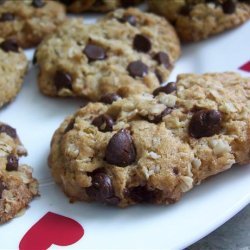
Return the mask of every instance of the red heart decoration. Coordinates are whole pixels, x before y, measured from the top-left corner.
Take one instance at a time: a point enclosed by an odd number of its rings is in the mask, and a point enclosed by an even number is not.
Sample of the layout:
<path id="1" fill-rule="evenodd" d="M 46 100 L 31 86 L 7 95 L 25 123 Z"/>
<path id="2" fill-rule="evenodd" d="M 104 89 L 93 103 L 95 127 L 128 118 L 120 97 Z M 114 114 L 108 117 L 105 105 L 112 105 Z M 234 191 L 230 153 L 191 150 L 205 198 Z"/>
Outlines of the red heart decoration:
<path id="1" fill-rule="evenodd" d="M 32 249 L 41 250 L 47 249 L 53 244 L 61 246 L 65 246 L 73 244 L 81 239 L 84 234 L 84 229 L 79 223 L 72 219 L 67 217 L 50 212 L 46 213 L 40 220 L 29 229 L 22 239 L 19 245 L 19 250 L 28 250 Z"/>
<path id="2" fill-rule="evenodd" d="M 243 65 L 238 69 L 240 69 L 247 72 L 250 72 L 250 61 L 249 61 Z"/>

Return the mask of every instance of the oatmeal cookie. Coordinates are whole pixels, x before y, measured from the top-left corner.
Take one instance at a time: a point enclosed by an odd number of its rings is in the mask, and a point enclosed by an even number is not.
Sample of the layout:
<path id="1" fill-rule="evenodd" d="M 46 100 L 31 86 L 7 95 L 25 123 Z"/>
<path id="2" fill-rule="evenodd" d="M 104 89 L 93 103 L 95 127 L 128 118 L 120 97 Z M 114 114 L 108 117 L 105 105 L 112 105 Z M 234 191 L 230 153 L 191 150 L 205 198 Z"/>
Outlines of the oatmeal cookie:
<path id="1" fill-rule="evenodd" d="M 83 24 L 81 20 L 69 20 L 63 25 L 53 34 L 43 41 L 37 50 L 36 59 L 40 72 L 39 71 L 38 81 L 40 89 L 44 94 L 51 96 L 83 96 L 95 101 L 99 100 L 103 94 L 112 93 L 118 93 L 122 97 L 141 92 L 150 92 L 161 83 L 166 81 L 173 67 L 174 63 L 180 55 L 180 50 L 179 41 L 174 30 L 171 25 L 162 18 L 152 14 L 144 13 L 136 9 L 131 8 L 126 10 L 121 9 L 109 14 L 97 23 L 89 25 Z"/>
<path id="2" fill-rule="evenodd" d="M 227 72 L 228 73 L 196 75 L 179 75 L 176 82 L 171 82 L 154 90 L 152 94 L 144 93 L 121 99 L 104 99 L 105 103 L 90 103 L 66 119 L 56 131 L 52 139 L 49 163 L 55 181 L 62 186 L 64 191 L 72 200 L 97 201 L 122 207 L 143 202 L 161 204 L 167 204 L 177 202 L 183 194 L 208 177 L 229 169 L 235 163 L 241 164 L 248 163 L 250 159 L 250 124 L 249 120 L 250 110 L 250 78 L 243 78 L 236 74 Z"/>
<path id="3" fill-rule="evenodd" d="M 27 151 L 23 146 L 18 137 L 15 129 L 4 123 L 0 123 L 0 224 L 8 221 L 13 218 L 25 208 L 27 207 L 29 203 L 34 197 L 38 195 L 38 184 L 37 180 L 32 177 L 32 169 L 28 166 L 24 164 L 19 164 L 19 158 L 27 155 Z"/>
<path id="4" fill-rule="evenodd" d="M 152 11 L 164 16 L 175 25 L 178 34 L 181 40 L 185 42 L 198 41 L 232 28 L 236 27 L 250 19 L 250 5 L 248 0 L 200 0 L 166 0 L 162 1 L 158 0 L 149 0 L 149 5 Z"/>
<path id="5" fill-rule="evenodd" d="M 49 34 L 55 30 L 58 25 L 62 23 L 65 19 L 65 9 L 63 5 L 54 1 L 40 0 L 25 0 L 21 1 L 9 0 L 2 0 L 0 3 L 0 23 L 1 37 L 7 39 L 15 39 L 20 46 L 24 48 L 27 48 L 35 46 L 41 42 L 45 35 Z"/>
<path id="6" fill-rule="evenodd" d="M 0 94 L 0 108 L 13 100 L 20 90 L 23 82 L 24 77 L 28 67 L 28 61 L 25 55 L 14 40 L 9 39 L 5 40 L 0 37 Z"/>

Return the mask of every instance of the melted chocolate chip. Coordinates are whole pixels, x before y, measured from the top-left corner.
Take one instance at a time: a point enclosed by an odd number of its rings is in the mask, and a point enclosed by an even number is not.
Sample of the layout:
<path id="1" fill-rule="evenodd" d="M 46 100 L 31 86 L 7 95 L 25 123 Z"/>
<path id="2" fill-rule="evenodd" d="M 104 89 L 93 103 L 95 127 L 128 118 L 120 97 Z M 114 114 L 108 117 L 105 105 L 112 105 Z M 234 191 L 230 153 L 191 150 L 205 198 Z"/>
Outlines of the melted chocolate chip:
<path id="1" fill-rule="evenodd" d="M 107 104 L 111 104 L 115 101 L 116 101 L 121 98 L 118 94 L 114 93 L 108 93 L 106 94 L 102 96 L 101 95 L 100 102 Z"/>
<path id="2" fill-rule="evenodd" d="M 149 122 L 157 124 L 157 123 L 161 122 L 163 117 L 171 113 L 173 109 L 172 108 L 168 108 L 168 106 L 166 109 L 162 111 L 159 115 L 152 117 L 154 118 L 148 117 L 148 120 Z"/>
<path id="3" fill-rule="evenodd" d="M 88 196 L 92 199 L 105 203 L 112 204 L 110 205 L 115 205 L 119 203 L 119 198 L 114 195 L 114 190 L 112 184 L 111 179 L 107 174 L 100 172 L 97 171 L 97 172 L 92 173 L 91 178 L 92 176 L 92 184 L 90 187 L 86 188 L 86 192 Z"/>
<path id="4" fill-rule="evenodd" d="M 180 14 L 184 16 L 189 16 L 191 11 L 192 11 L 192 6 L 188 5 L 185 5 L 180 9 L 179 14 Z"/>
<path id="5" fill-rule="evenodd" d="M 160 93 L 162 92 L 166 94 L 169 94 L 177 90 L 177 87 L 175 82 L 169 82 L 167 85 L 159 87 L 160 88 L 156 88 L 153 92 L 153 95 L 156 96 Z"/>
<path id="6" fill-rule="evenodd" d="M 83 53 L 88 57 L 89 62 L 95 61 L 98 60 L 104 60 L 106 58 L 106 54 L 105 50 L 101 47 L 96 45 L 91 44 L 87 44 L 84 50 L 83 49 Z"/>
<path id="7" fill-rule="evenodd" d="M 139 34 L 138 34 L 134 37 L 133 44 L 133 48 L 138 51 L 141 52 L 147 53 L 148 52 L 151 50 L 151 44 L 150 40 L 146 36 Z"/>
<path id="8" fill-rule="evenodd" d="M 0 127 L 0 133 L 5 133 L 11 137 L 15 139 L 17 136 L 16 130 L 10 126 L 5 124 L 1 124 Z"/>
<path id="9" fill-rule="evenodd" d="M 76 119 L 72 119 L 68 124 L 68 125 L 65 130 L 64 132 L 65 134 L 74 128 L 75 120 Z"/>
<path id="10" fill-rule="evenodd" d="M 147 65 L 145 65 L 142 61 L 138 60 L 133 62 L 132 62 L 128 65 L 127 69 L 130 75 L 135 78 L 136 77 L 143 77 L 148 73 L 148 69 Z"/>
<path id="11" fill-rule="evenodd" d="M 6 40 L 1 43 L 0 44 L 0 48 L 6 52 L 14 52 L 18 53 L 19 51 L 19 47 L 16 41 L 12 39 L 7 39 L 9 40 Z"/>
<path id="12" fill-rule="evenodd" d="M 0 18 L 0 22 L 13 21 L 15 18 L 14 14 L 7 12 L 6 13 L 2 13 L 2 14 Z"/>
<path id="13" fill-rule="evenodd" d="M 99 130 L 100 131 L 105 132 L 112 131 L 113 129 L 114 122 L 112 118 L 111 116 L 110 118 L 110 116 L 106 114 L 103 114 L 95 118 L 92 122 L 92 124 L 98 128 Z"/>
<path id="14" fill-rule="evenodd" d="M 2 194 L 4 190 L 6 187 L 2 181 L 0 179 L 0 200 L 2 198 Z"/>
<path id="15" fill-rule="evenodd" d="M 110 140 L 107 146 L 105 154 L 105 160 L 110 164 L 116 165 L 122 167 L 128 166 L 129 165 L 133 163 L 136 159 L 136 150 L 131 136 L 128 130 L 124 129 L 122 129 L 115 134 L 113 136 Z"/>
<path id="16" fill-rule="evenodd" d="M 166 67 L 164 68 L 169 68 L 171 66 L 169 58 L 170 57 L 166 54 L 168 53 L 163 52 L 159 52 L 155 54 L 153 58 L 155 60 L 159 63 L 157 64 L 163 65 Z"/>
<path id="17" fill-rule="evenodd" d="M 226 0 L 226 1 L 222 3 L 222 8 L 224 13 L 227 14 L 233 14 L 235 12 L 236 8 L 236 4 L 231 0 Z"/>
<path id="18" fill-rule="evenodd" d="M 207 137 L 212 136 L 220 132 L 221 128 L 222 117 L 220 112 L 216 110 L 202 110 L 197 112 L 193 115 L 189 124 L 189 135 L 197 139 L 198 139 L 202 137 Z"/>
<path id="19" fill-rule="evenodd" d="M 17 171 L 18 167 L 18 159 L 15 155 L 11 154 L 7 157 L 7 159 L 6 170 L 9 171 Z"/>
<path id="20" fill-rule="evenodd" d="M 136 202 L 141 203 L 153 202 L 156 199 L 157 191 L 151 190 L 147 190 L 149 189 L 145 186 L 139 186 L 131 188 L 128 190 L 128 194 L 129 198 Z"/>
<path id="21" fill-rule="evenodd" d="M 122 23 L 126 23 L 126 22 L 133 26 L 136 26 L 137 21 L 135 16 L 131 15 L 126 15 L 121 18 L 117 20 L 120 21 Z"/>
<path id="22" fill-rule="evenodd" d="M 45 4 L 44 0 L 33 0 L 32 2 L 32 6 L 36 8 L 42 8 Z"/>
<path id="23" fill-rule="evenodd" d="M 59 70 L 55 73 L 54 79 L 54 83 L 58 91 L 59 90 L 63 88 L 70 89 L 72 90 L 72 78 L 70 74 Z"/>

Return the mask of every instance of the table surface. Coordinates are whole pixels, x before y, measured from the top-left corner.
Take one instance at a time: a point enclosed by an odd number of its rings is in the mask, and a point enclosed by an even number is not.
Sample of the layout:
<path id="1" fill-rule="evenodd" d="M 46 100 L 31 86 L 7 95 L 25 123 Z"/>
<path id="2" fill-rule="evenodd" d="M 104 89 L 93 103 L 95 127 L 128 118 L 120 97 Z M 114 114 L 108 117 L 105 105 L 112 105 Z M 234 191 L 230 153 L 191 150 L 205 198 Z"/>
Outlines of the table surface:
<path id="1" fill-rule="evenodd" d="M 213 232 L 204 238 L 194 244 L 187 249 L 189 250 L 218 250 L 222 249 L 233 250 L 250 250 L 250 204 L 230 220 Z"/>

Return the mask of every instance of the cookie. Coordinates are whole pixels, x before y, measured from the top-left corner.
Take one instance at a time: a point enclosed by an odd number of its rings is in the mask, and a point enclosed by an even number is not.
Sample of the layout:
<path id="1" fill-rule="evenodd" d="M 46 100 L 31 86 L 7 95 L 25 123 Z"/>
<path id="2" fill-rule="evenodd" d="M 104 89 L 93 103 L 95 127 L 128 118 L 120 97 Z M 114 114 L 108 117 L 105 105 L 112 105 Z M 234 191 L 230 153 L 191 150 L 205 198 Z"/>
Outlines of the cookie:
<path id="1" fill-rule="evenodd" d="M 13 100 L 20 90 L 23 82 L 23 79 L 26 73 L 28 66 L 28 61 L 23 51 L 19 47 L 15 41 L 10 39 L 5 40 L 0 37 L 0 73 L 1 77 L 0 78 L 0 108 Z"/>
<path id="2" fill-rule="evenodd" d="M 175 25 L 175 27 L 179 36 L 182 41 L 187 42 L 198 41 L 232 28 L 236 27 L 250 19 L 250 5 L 248 0 L 241 0 L 237 1 L 229 0 L 225 0 L 221 1 L 217 0 L 181 0 L 168 0 L 164 1 L 154 0 L 149 0 L 149 5 L 152 11 L 164 16 Z"/>
<path id="3" fill-rule="evenodd" d="M 15 129 L 8 125 L 0 122 L 0 224 L 4 223 L 10 220 L 22 212 L 28 205 L 33 198 L 38 195 L 38 183 L 36 179 L 32 175 L 32 169 L 25 164 L 19 164 L 19 158 L 27 155 L 27 151 L 23 146 L 19 139 Z"/>
<path id="4" fill-rule="evenodd" d="M 5 39 L 15 39 L 20 46 L 24 48 L 27 48 L 35 46 L 40 43 L 43 38 L 48 34 L 54 31 L 58 25 L 62 23 L 65 19 L 65 9 L 63 5 L 54 1 L 40 0 L 30 0 L 18 1 L 11 0 L 7 1 L 1 1 L 0 6 L 0 23 L 1 37 Z"/>
<path id="5" fill-rule="evenodd" d="M 141 92 L 150 92 L 161 83 L 166 81 L 173 67 L 174 63 L 180 54 L 180 48 L 179 41 L 174 30 L 171 25 L 162 18 L 152 14 L 144 13 L 136 9 L 131 8 L 126 10 L 122 9 L 117 10 L 95 24 L 83 24 L 81 20 L 69 20 L 64 24 L 53 34 L 45 39 L 38 48 L 36 54 L 36 60 L 40 70 L 38 78 L 38 82 L 41 92 L 50 96 L 83 96 L 93 101 L 99 100 L 103 94 L 116 93 L 122 97 Z"/>
<path id="6" fill-rule="evenodd" d="M 65 120 L 56 131 L 52 139 L 49 160 L 49 165 L 54 178 L 71 200 L 96 201 L 122 207 L 138 203 L 170 204 L 178 201 L 183 194 L 208 177 L 229 169 L 235 163 L 241 164 L 249 162 L 250 156 L 249 144 L 250 140 L 250 78 L 243 78 L 236 74 L 227 72 L 228 73 L 198 75 L 188 74 L 179 76 L 176 82 L 171 82 L 154 90 L 152 94 L 144 93 L 106 103 L 90 103 Z"/>
<path id="7" fill-rule="evenodd" d="M 67 6 L 67 10 L 70 12 L 75 13 L 80 13 L 86 11 L 105 12 L 110 11 L 122 6 L 123 7 L 127 7 L 135 5 L 143 1 L 141 0 L 83 0 L 85 1 L 79 0 L 59 0 L 59 1 Z"/>

